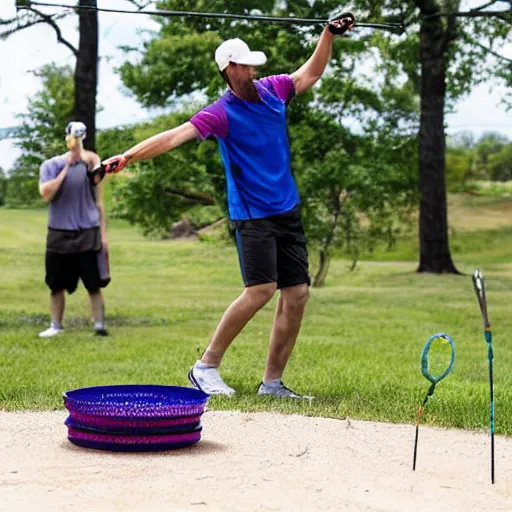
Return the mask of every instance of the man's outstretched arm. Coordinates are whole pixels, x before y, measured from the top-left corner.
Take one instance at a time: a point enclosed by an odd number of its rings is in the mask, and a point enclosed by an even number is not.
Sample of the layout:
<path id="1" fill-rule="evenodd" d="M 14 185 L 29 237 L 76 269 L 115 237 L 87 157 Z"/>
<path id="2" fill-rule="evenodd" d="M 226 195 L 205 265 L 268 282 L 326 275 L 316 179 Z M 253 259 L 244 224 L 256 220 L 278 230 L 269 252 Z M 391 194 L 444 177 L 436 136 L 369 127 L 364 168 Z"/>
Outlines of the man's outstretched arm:
<path id="1" fill-rule="evenodd" d="M 333 40 L 336 36 L 327 25 L 324 29 L 313 54 L 300 68 L 291 75 L 295 88 L 295 93 L 300 94 L 309 90 L 322 76 L 331 57 Z M 340 35 L 354 26 L 354 18 L 349 16 L 343 16 L 339 19 L 330 23 Z"/>
<path id="2" fill-rule="evenodd" d="M 198 137 L 198 133 L 196 129 L 189 121 L 179 126 L 156 135 L 141 142 L 129 149 L 121 155 L 109 158 L 103 161 L 106 173 L 114 172 L 118 172 L 128 165 L 139 161 L 151 159 L 168 152 L 178 147 L 188 141 Z"/>
<path id="3" fill-rule="evenodd" d="M 189 121 L 177 127 L 171 129 L 144 140 L 125 152 L 123 156 L 127 159 L 128 163 L 132 163 L 143 160 L 151 159 L 155 157 L 168 152 L 174 149 L 188 141 L 198 137 L 196 129 Z"/>

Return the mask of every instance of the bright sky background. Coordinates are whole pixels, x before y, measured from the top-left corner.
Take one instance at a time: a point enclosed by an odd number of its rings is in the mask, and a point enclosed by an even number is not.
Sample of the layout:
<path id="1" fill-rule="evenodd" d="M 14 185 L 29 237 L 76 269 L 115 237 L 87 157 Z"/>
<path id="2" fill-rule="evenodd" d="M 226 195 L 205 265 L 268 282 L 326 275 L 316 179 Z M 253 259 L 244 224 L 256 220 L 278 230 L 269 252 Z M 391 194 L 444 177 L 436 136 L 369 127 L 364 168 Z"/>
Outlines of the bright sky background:
<path id="1" fill-rule="evenodd" d="M 46 25 L 40 24 L 23 31 L 0 43 L 1 66 L 0 71 L 0 128 L 18 125 L 16 114 L 26 112 L 28 98 L 39 90 L 40 81 L 28 72 L 51 62 L 74 65 L 74 58 L 65 46 L 57 43 L 54 30 Z M 141 108 L 123 87 L 115 70 L 127 57 L 118 47 L 122 45 L 138 45 L 145 36 L 138 33 L 142 29 L 159 28 L 148 16 L 108 13 L 100 13 L 100 61 L 98 103 L 103 109 L 97 116 L 97 128 L 105 128 L 149 119 L 158 112 Z M 487 131 L 498 131 L 512 139 L 512 113 L 507 113 L 499 103 L 505 89 L 489 84 L 478 87 L 467 97 L 458 102 L 455 113 L 447 116 L 448 132 L 471 131 L 477 136 Z M 12 140 L 2 140 L 0 144 L 0 166 L 5 170 L 9 169 L 19 153 Z M 59 22 L 64 37 L 76 46 L 78 42 L 77 17 L 73 15 Z M 15 16 L 14 0 L 0 0 L 0 18 L 6 19 Z M 99 7 L 130 9 L 129 3 L 122 0 L 98 0 Z M 512 49 L 510 44 L 503 54 L 512 59 Z M 70 5 L 76 5 L 76 0 L 55 0 Z M 475 0 L 466 0 L 465 8 L 475 4 Z M 502 8 L 508 4 L 501 4 Z"/>

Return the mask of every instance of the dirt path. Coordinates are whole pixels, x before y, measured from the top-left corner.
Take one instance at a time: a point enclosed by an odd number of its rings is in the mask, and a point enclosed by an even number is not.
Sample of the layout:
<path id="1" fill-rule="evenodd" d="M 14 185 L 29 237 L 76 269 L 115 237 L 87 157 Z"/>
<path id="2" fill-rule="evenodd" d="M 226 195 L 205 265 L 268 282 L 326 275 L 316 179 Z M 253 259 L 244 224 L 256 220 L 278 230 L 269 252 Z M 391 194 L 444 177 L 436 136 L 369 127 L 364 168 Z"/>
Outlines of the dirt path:
<path id="1" fill-rule="evenodd" d="M 499 437 L 496 441 L 496 485 L 489 483 L 489 440 L 486 434 L 421 427 L 417 472 L 411 470 L 414 428 L 410 426 L 295 416 L 209 411 L 203 417 L 203 438 L 196 446 L 178 451 L 147 454 L 114 454 L 75 447 L 66 440 L 65 412 L 41 412 L 9 413 L 0 411 L 0 511 L 161 511 L 351 511 L 512 511 L 512 439 Z"/>

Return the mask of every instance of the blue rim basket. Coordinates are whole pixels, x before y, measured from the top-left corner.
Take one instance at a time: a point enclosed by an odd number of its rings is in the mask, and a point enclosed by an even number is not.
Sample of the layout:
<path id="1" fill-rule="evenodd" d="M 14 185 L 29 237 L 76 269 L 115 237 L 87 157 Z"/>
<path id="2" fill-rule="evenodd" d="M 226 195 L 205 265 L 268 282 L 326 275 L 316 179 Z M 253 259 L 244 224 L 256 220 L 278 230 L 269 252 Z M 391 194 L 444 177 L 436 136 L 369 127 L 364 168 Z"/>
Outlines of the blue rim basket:
<path id="1" fill-rule="evenodd" d="M 200 424 L 200 418 L 207 405 L 209 395 L 194 388 L 175 386 L 151 385 L 111 385 L 75 389 L 63 393 L 64 404 L 69 413 L 65 423 L 68 428 L 68 440 L 77 446 L 110 451 L 125 451 L 134 452 L 177 449 L 193 445 L 200 440 L 202 428 Z"/>
<path id="2" fill-rule="evenodd" d="M 153 385 L 108 385 L 75 389 L 63 393 L 64 404 L 72 418 L 74 413 L 81 415 L 85 415 L 114 418 L 141 420 L 184 417 L 201 415 L 204 411 L 210 395 L 194 388 L 175 386 Z"/>

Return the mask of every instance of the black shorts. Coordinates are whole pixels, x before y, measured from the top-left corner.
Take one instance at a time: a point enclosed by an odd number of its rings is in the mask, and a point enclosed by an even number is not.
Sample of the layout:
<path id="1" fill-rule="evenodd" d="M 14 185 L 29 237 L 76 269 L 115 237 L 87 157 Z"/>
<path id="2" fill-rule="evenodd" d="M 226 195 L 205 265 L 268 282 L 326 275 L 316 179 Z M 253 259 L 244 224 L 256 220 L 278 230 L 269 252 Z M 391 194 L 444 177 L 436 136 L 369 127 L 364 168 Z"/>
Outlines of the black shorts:
<path id="1" fill-rule="evenodd" d="M 64 254 L 48 251 L 46 251 L 45 263 L 46 271 L 46 276 L 45 281 L 47 285 L 53 293 L 58 293 L 66 289 L 70 295 L 76 290 L 78 284 L 78 280 L 81 279 L 86 289 L 90 292 L 94 292 L 108 284 L 108 281 L 101 281 L 97 259 L 99 251 L 90 251 L 68 254 Z"/>
<path id="2" fill-rule="evenodd" d="M 308 270 L 308 263 L 307 242 L 302 225 L 299 208 L 295 208 L 289 212 L 261 219 L 234 222 L 237 246 L 242 276 L 245 286 L 276 282 L 279 289 L 304 284 L 310 284 L 310 278 Z"/>

